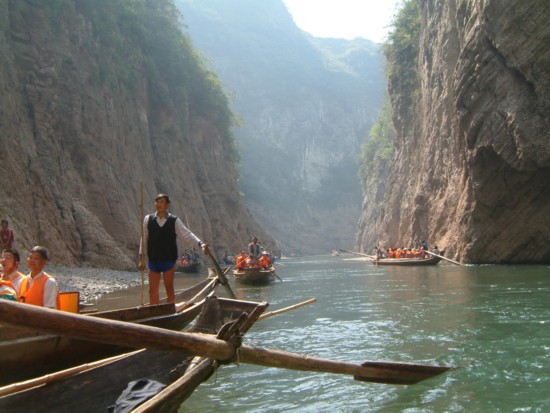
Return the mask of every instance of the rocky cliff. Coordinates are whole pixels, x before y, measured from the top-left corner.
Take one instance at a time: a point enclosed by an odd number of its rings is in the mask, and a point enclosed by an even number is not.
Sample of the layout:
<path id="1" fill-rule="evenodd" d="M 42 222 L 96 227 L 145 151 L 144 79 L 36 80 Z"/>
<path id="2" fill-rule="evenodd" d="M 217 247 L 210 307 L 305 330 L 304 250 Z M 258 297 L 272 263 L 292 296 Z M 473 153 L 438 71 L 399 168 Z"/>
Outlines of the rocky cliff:
<path id="1" fill-rule="evenodd" d="M 143 3 L 126 1 L 96 1 L 64 0 L 43 2 L 28 0 L 0 0 L 0 125 L 2 148 L 0 152 L 0 217 L 8 219 L 16 235 L 16 247 L 23 252 L 35 244 L 41 244 L 49 248 L 55 264 L 126 268 L 135 267 L 140 230 L 140 181 L 144 182 L 145 212 L 152 211 L 154 194 L 168 192 L 173 199 L 172 212 L 181 217 L 198 236 L 211 243 L 219 253 L 240 248 L 241 241 L 256 233 L 265 242 L 273 242 L 258 226 L 244 206 L 239 194 L 227 105 L 215 76 L 205 68 L 185 38 L 166 31 L 182 49 L 170 50 L 170 43 L 159 36 L 173 21 L 133 8 Z M 180 57 L 188 67 L 184 74 L 174 63 Z M 162 65 L 151 44 L 157 53 L 165 53 L 170 63 Z M 170 2 L 158 1 L 157 10 L 170 7 Z M 139 31 L 147 29 L 152 24 L 150 37 Z M 138 22 L 139 15 L 146 23 Z"/>
<path id="2" fill-rule="evenodd" d="M 233 93 L 235 109 L 242 119 L 242 127 L 235 131 L 241 155 L 241 186 L 246 204 L 255 216 L 280 242 L 286 253 L 325 253 L 334 248 L 350 246 L 354 243 L 357 222 L 360 212 L 361 190 L 357 174 L 357 156 L 361 145 L 380 108 L 384 86 L 381 52 L 378 45 L 365 40 L 316 39 L 301 31 L 294 23 L 282 0 L 240 0 L 228 2 L 224 0 L 177 0 L 190 34 L 197 48 L 205 53 L 229 91 Z"/>
<path id="3" fill-rule="evenodd" d="M 414 103 L 414 117 L 407 118 L 408 108 L 401 104 L 404 91 L 390 83 L 397 137 L 397 150 L 387 177 L 381 209 L 362 217 L 358 246 L 369 251 L 377 242 L 396 245 L 408 245 L 416 239 L 424 238 L 448 250 L 448 255 L 471 263 L 525 263 L 550 262 L 550 116 L 550 76 L 547 69 L 550 63 L 550 6 L 543 0 L 459 0 L 446 2 L 423 0 L 419 2 L 421 15 L 418 67 L 419 82 Z"/>

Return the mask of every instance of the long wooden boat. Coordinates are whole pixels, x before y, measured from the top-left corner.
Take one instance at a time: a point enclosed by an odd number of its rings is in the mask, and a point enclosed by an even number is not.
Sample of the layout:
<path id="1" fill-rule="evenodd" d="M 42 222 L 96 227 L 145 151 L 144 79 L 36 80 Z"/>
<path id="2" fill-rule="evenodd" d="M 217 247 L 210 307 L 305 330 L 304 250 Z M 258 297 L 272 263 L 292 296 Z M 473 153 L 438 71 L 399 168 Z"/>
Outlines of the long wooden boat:
<path id="1" fill-rule="evenodd" d="M 441 258 L 436 256 L 431 256 L 427 258 L 384 258 L 371 260 L 374 265 L 391 266 L 426 266 L 437 265 L 441 260 Z"/>
<path id="2" fill-rule="evenodd" d="M 262 269 L 258 267 L 251 268 L 237 269 L 233 270 L 233 273 L 236 280 L 242 283 L 246 284 L 263 285 L 271 283 L 275 280 L 275 270 L 273 266 L 267 269 Z"/>
<path id="3" fill-rule="evenodd" d="M 194 262 L 178 267 L 178 271 L 180 271 L 186 273 L 199 273 L 201 268 L 201 263 L 197 261 L 198 262 Z"/>
<path id="4" fill-rule="evenodd" d="M 25 329 L 0 327 L 0 385 L 33 377 L 72 366 L 126 352 L 128 348 L 115 346 L 51 335 L 39 334 Z M 89 314 L 88 316 L 115 320 L 132 322 L 175 330 L 181 330 L 197 317 L 203 306 L 205 297 L 213 294 L 218 281 L 214 279 L 205 279 L 194 286 L 176 294 L 176 304 L 163 303 L 158 305 L 135 307 Z"/>
<path id="5" fill-rule="evenodd" d="M 206 358 L 194 358 L 181 353 L 144 349 L 127 355 L 109 363 L 68 377 L 0 398 L 0 411 L 29 413 L 33 411 L 56 412 L 103 412 L 116 403 L 118 398 L 130 382 L 138 379 L 145 378 L 159 382 L 169 386 L 148 403 L 147 411 L 161 412 L 166 411 L 173 412 L 192 392 L 200 383 L 208 379 L 218 366 L 217 361 Z M 267 307 L 267 303 L 258 303 L 209 297 L 200 316 L 188 332 L 215 335 L 219 338 L 230 339 L 247 331 Z M 227 324 L 238 319 L 241 323 Z"/>

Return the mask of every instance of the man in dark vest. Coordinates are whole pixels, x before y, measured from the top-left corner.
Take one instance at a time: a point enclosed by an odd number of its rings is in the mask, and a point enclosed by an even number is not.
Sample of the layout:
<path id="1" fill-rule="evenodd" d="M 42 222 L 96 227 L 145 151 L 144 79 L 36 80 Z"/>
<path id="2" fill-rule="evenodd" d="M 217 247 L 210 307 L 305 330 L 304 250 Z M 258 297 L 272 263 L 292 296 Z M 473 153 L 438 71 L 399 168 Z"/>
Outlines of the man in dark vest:
<path id="1" fill-rule="evenodd" d="M 170 204 L 169 196 L 165 194 L 158 194 L 155 200 L 155 204 L 156 212 L 145 217 L 143 225 L 143 244 L 145 251 L 140 251 L 141 255 L 140 269 L 145 269 L 143 258 L 147 254 L 149 273 L 149 289 L 150 305 L 159 304 L 159 295 L 160 277 L 162 273 L 167 296 L 167 301 L 171 303 L 175 302 L 174 281 L 175 264 L 178 258 L 177 235 L 184 241 L 196 243 L 206 251 L 207 245 L 200 240 L 196 235 L 187 228 L 179 218 L 169 213 L 168 208 Z"/>

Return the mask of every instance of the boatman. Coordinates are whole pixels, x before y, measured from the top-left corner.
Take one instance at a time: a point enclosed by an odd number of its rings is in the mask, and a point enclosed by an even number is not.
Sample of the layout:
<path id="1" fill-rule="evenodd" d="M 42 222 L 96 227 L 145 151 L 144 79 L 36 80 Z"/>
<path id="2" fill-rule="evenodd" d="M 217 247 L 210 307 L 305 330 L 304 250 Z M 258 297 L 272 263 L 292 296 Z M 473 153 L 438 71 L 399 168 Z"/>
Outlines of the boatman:
<path id="1" fill-rule="evenodd" d="M 156 212 L 145 217 L 143 224 L 143 246 L 146 251 L 140 251 L 141 257 L 139 266 L 140 270 L 145 270 L 144 255 L 148 257 L 149 279 L 149 296 L 151 305 L 159 304 L 159 296 L 160 278 L 162 273 L 168 303 L 175 303 L 174 278 L 175 266 L 178 256 L 177 237 L 187 242 L 195 243 L 206 252 L 208 247 L 206 243 L 202 242 L 197 236 L 186 227 L 180 219 L 169 212 L 170 199 L 168 195 L 160 193 L 155 199 L 155 206 Z"/>
<path id="2" fill-rule="evenodd" d="M 249 258 L 250 262 L 253 263 L 257 263 L 260 256 L 261 251 L 261 247 L 256 236 L 253 236 L 252 241 L 248 246 Z"/>
<path id="3" fill-rule="evenodd" d="M 20 254 L 16 249 L 12 248 L 3 249 L 2 256 L 0 259 L 0 263 L 3 267 L 2 280 L 10 282 L 12 286 L 15 290 L 19 299 L 20 296 L 20 287 L 21 283 L 26 276 L 18 271 L 20 260 Z"/>
<path id="4" fill-rule="evenodd" d="M 44 272 L 44 268 L 48 260 L 48 253 L 47 249 L 41 246 L 36 246 L 31 249 L 27 262 L 27 266 L 30 272 L 29 276 L 24 278 L 21 282 L 20 287 L 20 300 L 26 303 L 54 309 L 59 309 L 59 290 L 57 282 L 52 276 Z"/>

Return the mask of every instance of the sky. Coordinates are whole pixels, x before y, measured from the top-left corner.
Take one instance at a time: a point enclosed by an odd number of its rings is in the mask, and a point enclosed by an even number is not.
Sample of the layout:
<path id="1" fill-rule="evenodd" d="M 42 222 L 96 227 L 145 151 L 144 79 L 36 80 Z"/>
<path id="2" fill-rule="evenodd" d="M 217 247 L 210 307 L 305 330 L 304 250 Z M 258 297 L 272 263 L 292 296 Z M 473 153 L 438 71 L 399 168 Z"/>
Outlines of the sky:
<path id="1" fill-rule="evenodd" d="M 303 30 L 317 37 L 330 37 L 350 39 L 361 37 L 380 43 L 384 41 L 397 6 L 402 0 L 283 0 L 293 17 L 296 24 Z"/>

